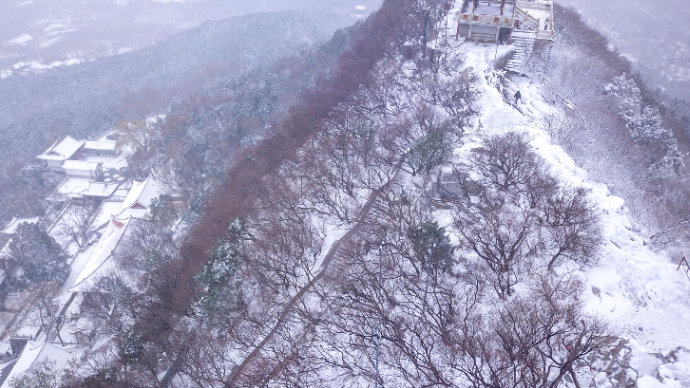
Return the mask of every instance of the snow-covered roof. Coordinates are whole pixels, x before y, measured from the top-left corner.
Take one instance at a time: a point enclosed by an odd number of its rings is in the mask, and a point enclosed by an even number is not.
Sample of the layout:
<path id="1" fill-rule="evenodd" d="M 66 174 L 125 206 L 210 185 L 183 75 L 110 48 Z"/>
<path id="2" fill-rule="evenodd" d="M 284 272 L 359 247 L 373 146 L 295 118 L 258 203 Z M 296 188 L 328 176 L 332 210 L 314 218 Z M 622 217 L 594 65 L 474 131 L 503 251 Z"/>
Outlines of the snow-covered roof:
<path id="1" fill-rule="evenodd" d="M 501 14 L 501 8 L 500 4 L 495 4 L 492 6 L 488 3 L 483 3 L 479 2 L 475 10 L 475 14 L 491 15 L 498 16 L 507 15 L 512 15 L 514 7 L 514 4 L 510 2 L 506 2 L 503 9 L 503 14 Z"/>
<path id="2" fill-rule="evenodd" d="M 160 195 L 163 188 L 153 179 L 150 177 L 142 182 L 134 182 L 126 198 L 121 207 L 120 212 L 123 212 L 128 209 L 148 209 L 149 206 L 152 199 Z"/>
<path id="3" fill-rule="evenodd" d="M 122 203 L 121 201 L 104 201 L 100 206 L 96 213 L 93 217 L 92 224 L 92 228 L 97 228 L 104 227 L 109 222 L 112 216 L 118 213 Z"/>
<path id="4" fill-rule="evenodd" d="M 57 142 L 53 144 L 50 148 L 40 155 L 36 157 L 43 160 L 66 160 L 73 156 L 84 144 L 86 142 L 76 140 L 70 136 L 66 136 L 61 142 Z"/>
<path id="5" fill-rule="evenodd" d="M 1 387 L 2 388 L 10 387 L 10 384 L 13 379 L 19 376 L 29 369 L 36 361 L 46 344 L 46 342 L 29 341 L 24 348 L 19 358 L 4 382 Z"/>
<path id="6" fill-rule="evenodd" d="M 55 362 L 60 361 L 64 362 L 72 357 L 72 353 L 68 350 L 55 344 L 47 342 L 29 341 L 26 345 L 19 358 L 4 382 L 0 388 L 5 388 L 10 386 L 12 379 L 19 376 L 33 367 L 45 361 Z"/>
<path id="7" fill-rule="evenodd" d="M 56 189 L 55 193 L 59 196 L 74 197 L 78 197 L 83 191 L 88 189 L 91 178 L 75 177 L 69 177 Z"/>
<path id="8" fill-rule="evenodd" d="M 110 151 L 114 152 L 116 149 L 116 142 L 108 141 L 85 141 L 83 149 L 87 150 L 102 151 Z"/>
<path id="9" fill-rule="evenodd" d="M 63 169 L 68 170 L 95 171 L 97 166 L 99 162 L 93 162 L 78 160 L 67 160 L 62 164 Z"/>
<path id="10" fill-rule="evenodd" d="M 92 278 L 95 272 L 105 264 L 112 255 L 123 237 L 131 218 L 119 219 L 113 216 L 111 220 L 88 259 L 76 281 L 70 290 L 74 292 L 87 290 L 91 283 L 86 280 Z"/>
<path id="11" fill-rule="evenodd" d="M 80 195 L 84 197 L 110 197 L 115 191 L 119 185 L 118 183 L 114 183 L 96 182 L 90 181 L 87 189 L 81 192 Z"/>
<path id="12" fill-rule="evenodd" d="M 40 217 L 22 218 L 14 217 L 12 220 L 5 229 L 3 229 L 1 233 L 5 234 L 9 234 L 11 235 L 15 233 L 18 226 L 23 223 L 27 223 L 34 224 L 40 221 Z"/>
<path id="13" fill-rule="evenodd" d="M 8 255 L 10 250 L 10 246 L 11 238 L 0 250 L 0 257 Z M 3 276 L 5 275 L 4 271 L 2 271 Z"/>
<path id="14" fill-rule="evenodd" d="M 113 194 L 114 197 L 121 198 L 124 200 L 129 192 L 129 189 L 125 188 L 121 188 L 123 187 L 121 185 Z M 122 206 L 120 205 L 117 210 L 118 214 L 121 210 Z"/>

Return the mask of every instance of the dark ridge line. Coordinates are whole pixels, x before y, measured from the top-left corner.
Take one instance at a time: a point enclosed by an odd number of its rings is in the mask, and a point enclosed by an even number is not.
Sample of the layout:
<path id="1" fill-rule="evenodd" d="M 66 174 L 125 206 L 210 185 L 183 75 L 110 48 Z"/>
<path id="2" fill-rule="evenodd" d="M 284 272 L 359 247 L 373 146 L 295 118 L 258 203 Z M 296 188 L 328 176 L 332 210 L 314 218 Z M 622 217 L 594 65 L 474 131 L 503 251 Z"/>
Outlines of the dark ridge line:
<path id="1" fill-rule="evenodd" d="M 180 335 L 174 329 L 175 323 L 188 312 L 193 303 L 195 295 L 194 276 L 204 267 L 211 251 L 225 235 L 227 227 L 232 220 L 247 215 L 252 209 L 254 199 L 264 191 L 266 185 L 264 178 L 273 172 L 287 160 L 294 158 L 298 151 L 321 126 L 333 109 L 353 94 L 372 77 L 371 71 L 382 58 L 398 51 L 399 45 L 396 40 L 404 36 L 401 32 L 414 4 L 407 0 L 385 0 L 383 5 L 354 31 L 351 47 L 338 58 L 336 71 L 332 77 L 321 81 L 316 89 L 305 92 L 301 103 L 292 107 L 275 133 L 254 147 L 235 154 L 225 181 L 218 187 L 197 224 L 191 231 L 183 243 L 178 258 L 162 269 L 152 281 L 149 306 L 145 306 L 146 315 L 141 316 L 136 325 L 144 335 L 144 339 L 161 344 L 166 343 L 169 335 Z M 185 345 L 177 340 L 176 349 L 185 349 Z M 172 377 L 161 380 L 161 386 L 165 387 Z M 165 375 L 176 374 L 175 369 Z"/>

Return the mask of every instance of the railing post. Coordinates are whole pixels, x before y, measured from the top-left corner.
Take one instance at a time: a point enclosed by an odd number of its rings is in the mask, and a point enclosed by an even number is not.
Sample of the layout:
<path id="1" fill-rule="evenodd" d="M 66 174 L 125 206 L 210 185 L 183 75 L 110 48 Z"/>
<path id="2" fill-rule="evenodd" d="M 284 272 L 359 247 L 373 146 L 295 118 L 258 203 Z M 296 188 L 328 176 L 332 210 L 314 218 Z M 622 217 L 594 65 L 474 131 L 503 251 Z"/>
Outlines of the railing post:
<path id="1" fill-rule="evenodd" d="M 685 256 L 683 252 L 681 252 L 682 257 L 680 261 L 676 270 L 676 271 L 680 269 L 681 265 L 685 262 L 687 263 Z"/>

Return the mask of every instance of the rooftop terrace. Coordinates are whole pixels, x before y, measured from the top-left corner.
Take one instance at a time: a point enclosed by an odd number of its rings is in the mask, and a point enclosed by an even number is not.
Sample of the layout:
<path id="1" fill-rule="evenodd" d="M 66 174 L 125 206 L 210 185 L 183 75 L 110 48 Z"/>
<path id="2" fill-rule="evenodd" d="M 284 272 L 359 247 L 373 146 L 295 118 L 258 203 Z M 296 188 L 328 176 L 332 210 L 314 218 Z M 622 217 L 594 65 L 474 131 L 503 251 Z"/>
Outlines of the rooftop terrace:
<path id="1" fill-rule="evenodd" d="M 494 0 L 488 1 L 484 0 L 478 2 L 474 11 L 475 14 L 487 15 L 496 16 L 512 16 L 514 9 L 514 3 L 506 1 L 503 5 L 503 11 L 502 8 L 502 2 Z"/>

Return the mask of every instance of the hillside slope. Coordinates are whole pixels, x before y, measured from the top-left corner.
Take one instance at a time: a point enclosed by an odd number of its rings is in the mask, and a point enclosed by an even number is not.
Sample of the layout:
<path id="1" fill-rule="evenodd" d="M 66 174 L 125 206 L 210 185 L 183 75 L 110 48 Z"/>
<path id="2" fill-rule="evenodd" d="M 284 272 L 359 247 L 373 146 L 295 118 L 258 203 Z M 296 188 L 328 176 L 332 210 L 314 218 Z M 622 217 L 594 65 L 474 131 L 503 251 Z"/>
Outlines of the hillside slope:
<path id="1" fill-rule="evenodd" d="M 586 28 L 572 11 L 557 8 L 562 38 L 554 45 L 549 64 L 535 59 L 524 76 L 502 70 L 515 47 L 474 44 L 452 36 L 457 8 L 441 13 L 432 30 L 433 55 L 423 56 L 420 49 L 424 21 L 411 1 L 389 0 L 366 21 L 339 35 L 311 58 L 328 58 L 330 66 L 317 72 L 308 59 L 294 66 L 314 74 L 280 114 L 241 116 L 252 109 L 234 97 L 251 95 L 255 110 L 263 111 L 277 95 L 270 85 L 289 85 L 289 75 L 274 81 L 245 79 L 249 94 L 213 94 L 172 107 L 161 126 L 155 149 L 136 151 L 153 176 L 189 194 L 179 213 L 159 204 L 145 219 L 157 227 L 130 236 L 128 253 L 112 255 L 113 269 L 77 298 L 79 316 L 61 329 L 66 337 L 84 326 L 97 329 L 86 343 L 58 345 L 49 329 L 37 339 L 71 353 L 70 373 L 61 375 L 65 387 L 345 387 L 622 387 L 681 387 L 690 383 L 690 337 L 686 324 L 690 314 L 690 279 L 680 270 L 674 249 L 685 244 L 680 232 L 659 243 L 659 208 L 638 206 L 646 200 L 674 202 L 665 187 L 682 187 L 687 171 L 683 163 L 684 141 L 675 136 L 673 119 L 649 96 L 624 59 L 608 49 L 604 37 Z M 256 135 L 250 142 L 238 141 L 227 133 L 248 123 Z M 135 248 L 150 243 L 168 255 L 163 258 Z M 59 374 L 44 363 L 23 376 L 28 380 L 43 370 Z M 687 217 L 679 204 L 677 218 Z"/>
<path id="2" fill-rule="evenodd" d="M 41 73 L 9 77 L 0 81 L 0 133 L 7 150 L 0 162 L 0 204 L 0 219 L 6 221 L 13 215 L 42 211 L 36 208 L 36 202 L 54 188 L 49 182 L 26 182 L 18 173 L 21 168 L 57 140 L 69 135 L 79 138 L 97 138 L 123 120 L 130 120 L 164 112 L 173 103 L 182 101 L 200 91 L 220 85 L 235 82 L 239 77 L 263 64 L 270 64 L 296 51 L 305 50 L 312 44 L 329 38 L 335 30 L 358 20 L 348 15 L 286 12 L 257 14 L 238 18 L 210 22 L 140 50 Z M 277 35 L 273 33 L 274 28 L 283 32 Z"/>

